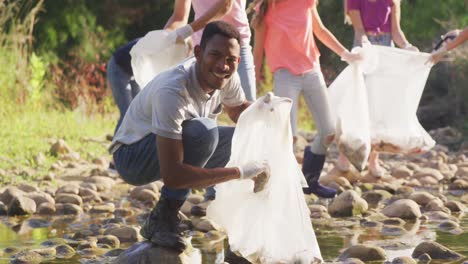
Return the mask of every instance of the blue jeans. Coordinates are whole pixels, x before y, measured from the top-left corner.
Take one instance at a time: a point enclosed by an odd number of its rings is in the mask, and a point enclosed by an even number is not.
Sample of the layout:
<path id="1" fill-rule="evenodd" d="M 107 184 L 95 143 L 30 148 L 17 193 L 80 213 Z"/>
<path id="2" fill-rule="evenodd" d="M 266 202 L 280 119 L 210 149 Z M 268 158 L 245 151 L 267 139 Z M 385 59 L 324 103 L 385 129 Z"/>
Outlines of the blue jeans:
<path id="1" fill-rule="evenodd" d="M 245 94 L 247 100 L 252 101 L 256 101 L 256 94 L 255 73 L 255 69 L 252 52 L 252 49 L 250 45 L 241 45 L 240 57 L 241 59 L 237 71 L 239 75 L 241 81 L 241 85 Z"/>
<path id="2" fill-rule="evenodd" d="M 113 56 L 108 63 L 106 76 L 112 91 L 113 96 L 116 103 L 118 107 L 120 112 L 120 116 L 116 127 L 114 133 L 119 128 L 125 114 L 130 104 L 134 97 L 138 94 L 141 89 L 134 79 L 118 65 L 115 61 Z"/>
<path id="3" fill-rule="evenodd" d="M 231 152 L 231 142 L 234 131 L 234 127 L 218 127 L 215 120 L 204 118 L 196 118 L 184 121 L 182 125 L 183 129 L 182 135 L 182 139 L 184 151 L 184 163 L 194 166 L 200 167 L 211 168 L 224 167 L 229 160 Z M 113 154 L 116 168 L 119 173 L 126 182 L 133 185 L 143 185 L 161 179 L 159 160 L 157 150 L 156 135 L 151 133 L 139 141 L 129 145 L 123 145 Z M 190 193 L 190 189 L 176 189 L 163 186 L 161 194 L 164 197 L 171 200 L 185 200 Z"/>

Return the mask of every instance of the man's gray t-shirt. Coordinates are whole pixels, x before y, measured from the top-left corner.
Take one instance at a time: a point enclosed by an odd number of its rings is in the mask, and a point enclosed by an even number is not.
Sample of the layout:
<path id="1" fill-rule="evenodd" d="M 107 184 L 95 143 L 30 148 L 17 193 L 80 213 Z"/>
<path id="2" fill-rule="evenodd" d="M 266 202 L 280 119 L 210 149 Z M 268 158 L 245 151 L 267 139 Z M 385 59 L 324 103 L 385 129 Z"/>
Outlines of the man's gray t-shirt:
<path id="1" fill-rule="evenodd" d="M 215 90 L 211 95 L 205 93 L 200 86 L 196 76 L 196 59 L 191 59 L 173 68 L 158 75 L 149 83 L 145 87 L 132 101 L 117 132 L 109 149 L 111 153 L 115 152 L 121 144 L 133 144 L 151 133 L 164 137 L 182 140 L 182 123 L 186 120 L 199 117 L 215 119 L 222 109 L 222 104 L 232 107 L 240 105 L 245 102 L 245 96 L 240 84 L 239 76 L 236 72 L 227 84 L 219 90 Z"/>

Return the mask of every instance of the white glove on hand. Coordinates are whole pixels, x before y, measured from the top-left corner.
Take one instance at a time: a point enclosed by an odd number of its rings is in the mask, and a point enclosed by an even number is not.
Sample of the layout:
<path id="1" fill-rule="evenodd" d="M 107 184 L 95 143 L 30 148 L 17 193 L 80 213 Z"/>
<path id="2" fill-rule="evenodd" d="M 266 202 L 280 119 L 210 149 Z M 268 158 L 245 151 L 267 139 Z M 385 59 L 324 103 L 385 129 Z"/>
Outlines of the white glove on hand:
<path id="1" fill-rule="evenodd" d="M 411 44 L 410 43 L 406 43 L 404 47 L 402 48 L 405 50 L 417 52 L 419 52 L 419 49 Z"/>
<path id="2" fill-rule="evenodd" d="M 238 167 L 240 174 L 240 179 L 250 179 L 254 181 L 254 187 L 253 191 L 256 193 L 262 191 L 265 187 L 269 180 L 270 176 L 270 168 L 267 161 L 257 162 L 259 161 L 252 161 Z"/>
<path id="3" fill-rule="evenodd" d="M 352 53 L 347 50 L 345 50 L 340 54 L 341 60 L 346 61 L 348 63 L 353 63 L 359 61 L 363 59 L 361 54 L 356 53 Z"/>
<path id="4" fill-rule="evenodd" d="M 189 37 L 194 33 L 192 27 L 188 24 L 184 26 L 176 29 L 175 32 L 177 36 L 176 42 L 179 43 L 185 43 L 185 39 Z"/>
<path id="5" fill-rule="evenodd" d="M 266 171 L 269 175 L 269 166 L 267 162 L 268 161 L 260 161 L 262 162 L 256 161 L 252 161 L 245 164 L 238 167 L 238 168 L 240 172 L 240 179 L 252 179 L 258 175 Z"/>

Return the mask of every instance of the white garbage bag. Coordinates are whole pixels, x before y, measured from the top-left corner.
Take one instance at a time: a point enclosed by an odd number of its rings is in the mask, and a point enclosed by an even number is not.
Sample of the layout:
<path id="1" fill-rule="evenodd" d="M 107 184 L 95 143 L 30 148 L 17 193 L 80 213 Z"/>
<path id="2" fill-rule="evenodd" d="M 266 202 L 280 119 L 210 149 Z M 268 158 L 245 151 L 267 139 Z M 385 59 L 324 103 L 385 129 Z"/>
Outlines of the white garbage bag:
<path id="1" fill-rule="evenodd" d="M 435 145 L 435 141 L 431 137 L 424 129 L 418 121 L 416 113 L 428 75 L 432 66 L 425 64 L 431 54 L 420 52 L 413 52 L 394 48 L 379 46 L 372 46 L 377 50 L 378 62 L 376 69 L 365 76 L 368 97 L 369 113 L 371 128 L 371 143 L 374 149 L 387 152 L 411 154 L 424 152 L 429 150 Z"/>
<path id="2" fill-rule="evenodd" d="M 171 32 L 164 30 L 157 30 L 149 32 L 135 44 L 130 51 L 132 68 L 135 80 L 142 89 L 158 74 L 182 62 L 186 57 L 188 53 L 188 45 L 183 43 L 176 43 L 176 36 L 175 31 Z"/>
<path id="3" fill-rule="evenodd" d="M 364 169 L 371 150 L 370 137 L 370 130 L 368 106 L 367 93 L 362 71 L 360 65 L 350 65 L 341 73 L 329 87 L 330 103 L 335 120 L 336 130 L 336 140 L 338 148 L 358 170 Z"/>
<path id="4" fill-rule="evenodd" d="M 409 154 L 427 151 L 435 145 L 434 141 L 422 127 L 417 119 L 416 112 L 431 66 L 425 64 L 430 55 L 426 53 L 412 52 L 394 48 L 374 45 L 353 49 L 353 52 L 363 53 L 364 61 L 348 66 L 336 79 L 330 86 L 330 102 L 336 123 L 337 143 L 340 150 L 358 169 L 363 169 L 369 153 L 369 141 L 373 149 L 378 151 Z"/>
<path id="5" fill-rule="evenodd" d="M 271 177 L 264 190 L 256 193 L 253 192 L 253 180 L 235 180 L 216 185 L 216 198 L 207 209 L 207 216 L 221 226 L 227 234 L 231 250 L 239 253 L 253 263 L 316 263 L 321 261 L 321 253 L 309 218 L 310 213 L 305 200 L 300 182 L 297 177 L 303 177 L 302 173 L 293 153 L 292 145 L 292 134 L 290 124 L 290 112 L 292 103 L 290 99 L 273 96 L 271 102 L 267 104 L 263 102 L 263 97 L 259 99 L 243 112 L 238 121 L 232 142 L 232 151 L 231 158 L 227 166 L 237 166 L 253 160 L 267 160 L 270 165 Z"/>

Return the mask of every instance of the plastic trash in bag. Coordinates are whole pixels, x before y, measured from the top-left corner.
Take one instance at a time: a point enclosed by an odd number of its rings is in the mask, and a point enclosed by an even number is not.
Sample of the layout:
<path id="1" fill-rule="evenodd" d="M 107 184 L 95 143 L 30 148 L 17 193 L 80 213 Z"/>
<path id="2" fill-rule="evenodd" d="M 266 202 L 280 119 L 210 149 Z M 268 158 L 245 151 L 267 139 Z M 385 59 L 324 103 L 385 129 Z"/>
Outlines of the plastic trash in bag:
<path id="1" fill-rule="evenodd" d="M 418 121 L 416 113 L 431 67 L 425 63 L 431 54 L 420 52 L 414 52 L 382 46 L 373 46 L 377 50 L 378 62 L 376 69 L 365 75 L 365 80 L 367 91 L 371 132 L 371 143 L 374 149 L 378 151 L 409 154 L 425 152 L 431 149 L 435 144 L 435 142 Z"/>
<path id="2" fill-rule="evenodd" d="M 363 61 L 349 66 L 342 72 L 330 86 L 330 101 L 336 122 L 337 145 L 340 150 L 358 170 L 363 168 L 369 154 L 369 142 L 373 149 L 378 151 L 407 154 L 425 152 L 436 144 L 429 135 L 422 127 L 417 119 L 416 112 L 430 69 L 425 63 L 430 55 L 426 53 L 418 53 L 387 47 L 370 45 L 352 50 L 363 55 Z"/>
<path id="3" fill-rule="evenodd" d="M 370 137 L 370 129 L 367 93 L 363 73 L 375 70 L 377 63 L 375 50 L 370 47 L 364 51 L 360 48 L 352 51 L 359 52 L 363 55 L 363 61 L 349 66 L 341 73 L 329 87 L 329 97 L 333 115 L 335 120 L 336 130 L 336 140 L 338 148 L 359 171 L 364 169 L 371 150 Z"/>
<path id="4" fill-rule="evenodd" d="M 132 68 L 135 80 L 142 89 L 158 74 L 182 62 L 186 57 L 188 53 L 188 45 L 183 43 L 176 43 L 177 36 L 174 31 L 170 32 L 165 30 L 157 30 L 149 32 L 142 38 L 138 41 L 130 51 Z"/>
<path id="5" fill-rule="evenodd" d="M 254 193 L 252 180 L 235 180 L 216 185 L 216 198 L 207 209 L 207 216 L 223 227 L 228 237 L 231 250 L 240 254 L 253 263 L 316 263 L 321 261 L 321 253 L 309 217 L 310 213 L 304 197 L 301 184 L 297 177 L 303 177 L 302 173 L 293 154 L 292 133 L 290 125 L 290 112 L 292 103 L 290 99 L 273 96 L 268 104 L 263 101 L 264 97 L 260 98 L 242 113 L 238 121 L 233 137 L 231 158 L 227 166 L 237 166 L 253 160 L 267 160 L 270 166 L 271 174 L 270 179 L 262 191 Z"/>

